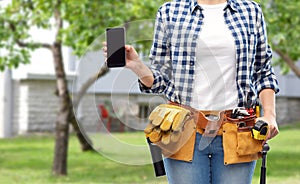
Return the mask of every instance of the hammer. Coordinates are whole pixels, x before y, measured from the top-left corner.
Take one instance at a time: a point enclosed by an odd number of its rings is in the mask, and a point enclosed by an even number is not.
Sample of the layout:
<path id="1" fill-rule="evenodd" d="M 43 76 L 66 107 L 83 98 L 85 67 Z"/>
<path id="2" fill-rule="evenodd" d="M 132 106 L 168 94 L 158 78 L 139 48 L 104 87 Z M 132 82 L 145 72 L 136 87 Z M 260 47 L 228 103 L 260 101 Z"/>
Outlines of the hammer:
<path id="1" fill-rule="evenodd" d="M 267 153 L 270 149 L 269 145 L 266 142 L 263 146 L 262 153 L 262 162 L 261 171 L 260 180 L 260 184 L 266 184 L 266 165 Z"/>

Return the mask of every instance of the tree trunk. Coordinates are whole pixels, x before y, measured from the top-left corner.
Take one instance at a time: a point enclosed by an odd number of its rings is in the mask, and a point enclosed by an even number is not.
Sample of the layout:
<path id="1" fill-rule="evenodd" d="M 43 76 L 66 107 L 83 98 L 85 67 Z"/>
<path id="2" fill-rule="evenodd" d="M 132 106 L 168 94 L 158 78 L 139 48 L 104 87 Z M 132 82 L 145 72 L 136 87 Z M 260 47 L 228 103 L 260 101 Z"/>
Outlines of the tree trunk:
<path id="1" fill-rule="evenodd" d="M 275 49 L 275 52 L 281 57 L 292 70 L 296 75 L 296 76 L 300 78 L 300 70 L 294 62 L 288 55 L 284 53 L 280 50 L 279 49 Z"/>
<path id="2" fill-rule="evenodd" d="M 79 141 L 81 148 L 82 151 L 90 151 L 94 150 L 92 146 L 92 142 L 89 138 L 85 133 L 85 132 L 81 130 L 79 124 L 80 124 L 79 120 L 76 119 L 74 112 L 73 111 L 71 118 L 70 117 L 70 122 L 73 128 L 74 132 L 76 135 Z M 71 110 L 73 110 L 72 108 Z"/>
<path id="3" fill-rule="evenodd" d="M 61 4 L 61 0 L 56 0 L 54 7 L 54 14 L 56 29 L 55 41 L 51 48 L 53 56 L 55 70 L 57 90 L 59 99 L 59 109 L 56 122 L 55 133 L 55 143 L 53 165 L 52 170 L 53 174 L 58 176 L 63 175 L 67 175 L 67 158 L 68 148 L 69 126 L 69 119 L 72 113 L 71 108 L 72 110 L 72 105 L 68 89 L 62 54 L 62 44 L 59 38 L 59 33 L 63 26 L 63 22 L 61 16 L 60 8 Z"/>
<path id="4" fill-rule="evenodd" d="M 109 69 L 108 69 L 105 64 L 96 74 L 88 79 L 80 88 L 79 92 L 73 95 L 73 108 L 76 110 L 82 98 L 86 92 L 89 87 L 96 81 L 101 77 L 107 73 L 108 73 Z M 72 117 L 70 118 L 70 122 L 72 125 L 75 133 L 80 143 L 82 151 L 86 151 L 93 150 L 92 143 L 92 141 L 86 136 L 85 132 L 80 129 L 80 122 L 77 122 L 80 120 L 76 120 L 75 113 L 76 112 L 72 113 Z"/>
<path id="5" fill-rule="evenodd" d="M 73 98 L 73 105 L 75 109 L 78 107 L 79 103 L 86 92 L 90 86 L 100 78 L 109 72 L 109 68 L 105 65 L 103 65 L 97 73 L 96 73 L 92 76 L 81 86 L 79 91 L 75 95 Z"/>
<path id="6" fill-rule="evenodd" d="M 55 43 L 52 48 L 53 57 L 54 59 L 56 79 L 57 79 L 57 86 L 59 101 L 59 111 L 57 117 L 55 131 L 55 145 L 53 165 L 52 171 L 54 175 L 67 175 L 67 158 L 68 148 L 69 126 L 69 118 L 72 114 L 71 108 L 72 106 L 67 83 L 63 62 L 62 53 L 61 43 Z"/>

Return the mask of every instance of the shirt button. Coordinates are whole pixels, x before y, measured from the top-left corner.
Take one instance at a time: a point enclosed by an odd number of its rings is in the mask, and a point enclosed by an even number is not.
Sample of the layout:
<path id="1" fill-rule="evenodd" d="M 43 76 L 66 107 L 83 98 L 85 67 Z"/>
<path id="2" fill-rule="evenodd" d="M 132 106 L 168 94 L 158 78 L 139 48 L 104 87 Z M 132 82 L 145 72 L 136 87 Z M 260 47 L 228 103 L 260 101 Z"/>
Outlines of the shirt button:
<path id="1" fill-rule="evenodd" d="M 194 66 L 195 64 L 195 62 L 194 61 L 190 61 L 190 66 Z"/>
<path id="2" fill-rule="evenodd" d="M 197 39 L 198 37 L 199 36 L 195 35 L 194 34 L 193 39 Z"/>

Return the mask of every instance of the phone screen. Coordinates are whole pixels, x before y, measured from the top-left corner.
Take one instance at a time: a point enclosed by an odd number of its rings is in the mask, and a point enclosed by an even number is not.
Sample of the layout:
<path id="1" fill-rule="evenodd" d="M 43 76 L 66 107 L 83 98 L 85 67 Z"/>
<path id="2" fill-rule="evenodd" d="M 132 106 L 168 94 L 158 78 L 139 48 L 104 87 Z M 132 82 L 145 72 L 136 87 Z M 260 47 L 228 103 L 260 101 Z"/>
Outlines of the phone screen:
<path id="1" fill-rule="evenodd" d="M 125 29 L 123 28 L 108 28 L 106 31 L 107 51 L 107 65 L 109 68 L 114 67 L 121 67 L 125 66 L 126 62 L 125 53 Z"/>

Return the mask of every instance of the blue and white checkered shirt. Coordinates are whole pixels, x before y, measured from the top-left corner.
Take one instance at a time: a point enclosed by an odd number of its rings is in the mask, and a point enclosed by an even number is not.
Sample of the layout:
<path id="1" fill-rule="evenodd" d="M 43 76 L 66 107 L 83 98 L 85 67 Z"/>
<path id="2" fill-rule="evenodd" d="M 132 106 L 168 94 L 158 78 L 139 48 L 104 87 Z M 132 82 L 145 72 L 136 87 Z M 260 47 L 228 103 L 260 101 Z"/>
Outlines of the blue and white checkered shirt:
<path id="1" fill-rule="evenodd" d="M 153 44 L 150 53 L 151 67 L 154 77 L 154 84 L 150 89 L 140 84 L 141 91 L 148 93 L 161 93 L 165 95 L 168 100 L 185 105 L 191 105 L 193 89 L 193 84 L 195 75 L 196 49 L 197 39 L 201 33 L 201 27 L 205 18 L 203 14 L 203 10 L 196 0 L 174 0 L 176 1 L 166 3 L 161 6 L 157 14 L 155 31 Z M 273 89 L 276 93 L 279 91 L 278 84 L 271 65 L 272 52 L 267 42 L 266 26 L 261 8 L 258 4 L 249 0 L 228 0 L 227 5 L 224 9 L 224 20 L 232 34 L 235 40 L 236 52 L 236 81 L 238 92 L 238 103 L 240 107 L 251 106 L 255 104 L 260 91 L 267 88 Z"/>

